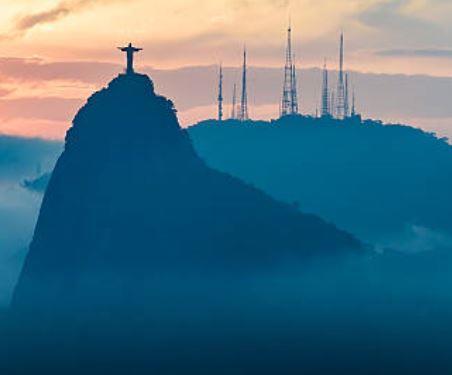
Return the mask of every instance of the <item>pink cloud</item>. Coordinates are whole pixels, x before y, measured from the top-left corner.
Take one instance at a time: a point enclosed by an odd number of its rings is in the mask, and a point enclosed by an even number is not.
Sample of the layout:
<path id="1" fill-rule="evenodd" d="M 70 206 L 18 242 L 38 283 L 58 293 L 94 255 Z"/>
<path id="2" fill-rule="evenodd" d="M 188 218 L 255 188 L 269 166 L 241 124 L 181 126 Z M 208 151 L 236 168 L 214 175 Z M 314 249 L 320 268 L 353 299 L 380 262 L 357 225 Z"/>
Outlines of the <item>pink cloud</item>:
<path id="1" fill-rule="evenodd" d="M 0 57 L 0 76 L 6 80 L 35 82 L 53 80 L 58 80 L 79 81 L 89 83 L 97 83 L 104 82 L 113 76 L 121 72 L 122 68 L 119 64 L 106 63 L 102 62 L 82 61 L 50 62 L 37 58 L 26 58 Z"/>
<path id="2" fill-rule="evenodd" d="M 4 121 L 20 118 L 21 119 L 33 119 L 51 121 L 64 121 L 68 122 L 75 114 L 77 110 L 84 101 L 77 99 L 69 99 L 49 97 L 50 98 L 30 98 L 8 99 L 0 99 L 0 118 Z"/>
<path id="3" fill-rule="evenodd" d="M 40 119 L 26 119 L 16 118 L 9 121 L 4 121 L 0 120 L 0 134 L 4 134 L 25 137 L 34 137 L 59 140 L 64 139 L 65 134 L 70 125 L 64 121 L 51 121 Z"/>

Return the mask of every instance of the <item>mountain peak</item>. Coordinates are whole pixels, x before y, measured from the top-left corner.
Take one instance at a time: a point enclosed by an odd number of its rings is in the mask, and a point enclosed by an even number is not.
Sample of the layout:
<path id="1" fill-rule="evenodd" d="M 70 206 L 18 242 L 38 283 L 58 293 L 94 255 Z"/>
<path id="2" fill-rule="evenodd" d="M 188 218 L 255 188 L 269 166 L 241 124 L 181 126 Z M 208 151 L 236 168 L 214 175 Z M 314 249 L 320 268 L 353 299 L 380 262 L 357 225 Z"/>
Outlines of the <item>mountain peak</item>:
<path id="1" fill-rule="evenodd" d="M 155 95 L 154 86 L 153 82 L 148 75 L 136 73 L 131 73 L 127 74 L 123 73 L 125 74 L 120 74 L 115 78 L 108 84 L 108 89 L 113 90 L 120 90 L 123 92 L 129 92 L 130 94 L 149 95 Z"/>
<path id="2" fill-rule="evenodd" d="M 79 148 L 82 142 L 85 148 L 85 154 L 115 158 L 111 153 L 131 152 L 137 154 L 141 152 L 147 155 L 149 150 L 166 153 L 179 151 L 183 153 L 188 152 L 192 157 L 194 153 L 185 130 L 180 128 L 174 107 L 173 102 L 155 93 L 153 82 L 147 75 L 134 73 L 130 74 L 121 74 L 111 81 L 108 86 L 93 94 L 75 116 L 72 127 L 68 132 L 66 138 L 66 150 L 70 150 L 72 146 Z"/>

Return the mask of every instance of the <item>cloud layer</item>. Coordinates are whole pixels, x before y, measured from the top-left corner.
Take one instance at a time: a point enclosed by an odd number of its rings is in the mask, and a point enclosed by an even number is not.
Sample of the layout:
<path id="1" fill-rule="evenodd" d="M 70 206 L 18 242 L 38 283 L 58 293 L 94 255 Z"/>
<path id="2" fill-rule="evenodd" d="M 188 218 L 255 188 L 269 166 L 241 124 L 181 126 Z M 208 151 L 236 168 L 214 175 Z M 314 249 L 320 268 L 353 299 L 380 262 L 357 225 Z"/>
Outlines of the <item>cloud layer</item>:
<path id="1" fill-rule="evenodd" d="M 277 115 L 282 85 L 281 66 L 284 60 L 284 46 L 289 13 L 292 17 L 293 41 L 298 66 L 304 69 L 300 81 L 302 108 L 305 113 L 314 113 L 319 101 L 319 73 L 308 68 L 320 65 L 326 55 L 330 68 L 336 68 L 339 30 L 344 29 L 346 40 L 346 68 L 357 72 L 398 73 L 411 75 L 419 73 L 438 76 L 452 76 L 452 66 L 449 62 L 452 52 L 452 27 L 446 15 L 452 11 L 452 3 L 442 0 L 292 0 L 221 0 L 210 2 L 199 0 L 175 0 L 165 3 L 142 0 L 47 0 L 40 2 L 29 0 L 5 0 L 9 9 L 0 16 L 5 29 L 0 31 L 17 37 L 4 39 L 2 49 L 4 55 L 0 57 L 0 132 L 57 137 L 62 137 L 77 109 L 91 93 L 104 85 L 123 68 L 123 57 L 114 47 L 132 40 L 144 48 L 137 59 L 138 69 L 151 75 L 161 93 L 173 98 L 185 125 L 214 113 L 217 81 L 215 64 L 222 60 L 225 67 L 225 98 L 230 99 L 233 82 L 238 82 L 242 46 L 245 42 L 249 49 L 250 77 L 251 104 L 254 116 L 266 118 Z M 353 81 L 357 92 L 359 105 L 364 114 L 386 120 L 425 123 L 440 118 L 443 128 L 446 120 L 452 117 L 445 99 L 450 91 L 450 81 L 444 77 L 439 80 L 414 77 L 407 80 L 403 77 L 354 74 Z M 430 88 L 427 95 L 423 90 L 426 84 Z"/>
<path id="2" fill-rule="evenodd" d="M 164 68 L 186 65 L 208 64 L 222 60 L 227 64 L 238 63 L 241 48 L 246 42 L 257 65 L 280 65 L 283 59 L 286 25 L 291 14 L 296 53 L 302 60 L 303 64 L 320 64 L 324 56 L 335 58 L 337 54 L 337 39 L 340 29 L 345 30 L 348 62 L 356 70 L 365 70 L 401 72 L 399 66 L 387 60 L 397 55 L 382 54 L 377 51 L 408 49 L 415 50 L 449 49 L 452 36 L 452 27 L 445 16 L 452 11 L 452 6 L 448 1 L 434 0 L 316 0 L 264 0 L 221 0 L 210 2 L 199 0 L 175 0 L 165 3 L 142 0 L 125 1 L 117 0 L 48 0 L 37 3 L 31 0 L 15 0 L 5 0 L 11 10 L 4 16 L 5 38 L 3 48 L 8 54 L 26 57 L 38 55 L 67 60 L 77 59 L 113 61 L 118 55 L 114 48 L 118 44 L 133 40 L 146 48 L 140 57 L 147 64 Z M 415 62 L 405 69 L 436 73 L 446 71 L 445 67 Z M 452 75 L 452 67 L 448 71 Z"/>
<path id="3" fill-rule="evenodd" d="M 452 49 L 437 49 L 431 48 L 433 49 L 392 49 L 388 50 L 378 51 L 377 54 L 381 56 L 402 57 L 406 57 L 411 58 L 416 57 L 439 58 L 452 58 Z"/>
<path id="4" fill-rule="evenodd" d="M 60 143 L 50 142 L 34 139 L 23 139 L 11 137 L 0 136 L 0 262 L 0 308 L 5 306 L 9 299 L 11 291 L 21 267 L 24 256 L 30 240 L 37 216 L 41 199 L 41 195 L 32 193 L 21 187 L 21 182 L 26 178 L 36 177 L 43 171 L 51 169 L 62 147 Z"/>
<path id="5" fill-rule="evenodd" d="M 57 3 L 48 9 L 19 16 L 14 23 L 12 30 L 3 37 L 15 38 L 23 36 L 27 32 L 37 26 L 54 23 L 70 15 L 78 12 L 89 6 L 95 5 L 100 3 L 107 4 L 119 0 L 65 0 Z"/>

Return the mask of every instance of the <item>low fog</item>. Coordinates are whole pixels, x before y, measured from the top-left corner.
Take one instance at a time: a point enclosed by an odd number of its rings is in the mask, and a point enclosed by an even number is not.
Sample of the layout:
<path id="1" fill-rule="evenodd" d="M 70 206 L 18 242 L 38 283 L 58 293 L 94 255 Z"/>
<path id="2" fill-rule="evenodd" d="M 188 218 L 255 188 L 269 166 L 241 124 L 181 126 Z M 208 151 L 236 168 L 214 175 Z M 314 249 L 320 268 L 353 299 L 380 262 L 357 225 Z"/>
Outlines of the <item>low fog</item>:
<path id="1" fill-rule="evenodd" d="M 31 238 L 42 198 L 41 194 L 32 192 L 24 188 L 23 184 L 24 180 L 38 176 L 42 170 L 47 170 L 52 168 L 58 154 L 61 149 L 61 145 L 57 143 L 35 139 L 28 139 L 0 136 L 0 307 L 4 307 L 8 304 L 14 284 L 19 272 Z"/>

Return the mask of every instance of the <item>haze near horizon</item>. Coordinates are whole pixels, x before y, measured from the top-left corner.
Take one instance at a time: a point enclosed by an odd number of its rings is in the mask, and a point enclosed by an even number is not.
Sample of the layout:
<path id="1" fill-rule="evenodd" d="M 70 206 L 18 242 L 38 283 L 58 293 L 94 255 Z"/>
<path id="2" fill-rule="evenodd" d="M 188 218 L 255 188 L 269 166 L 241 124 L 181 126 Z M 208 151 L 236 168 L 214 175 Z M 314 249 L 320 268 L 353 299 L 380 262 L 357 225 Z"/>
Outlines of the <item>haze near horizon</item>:
<path id="1" fill-rule="evenodd" d="M 216 71 L 208 68 L 204 75 L 196 76 L 203 89 L 196 93 L 197 100 L 187 105 L 194 93 L 181 88 L 194 83 L 184 75 L 187 66 L 199 72 L 199 66 L 211 67 L 222 61 L 226 67 L 239 67 L 243 43 L 248 46 L 250 67 L 272 69 L 273 77 L 266 82 L 258 75 L 250 80 L 250 115 L 257 119 L 268 119 L 277 116 L 282 84 L 286 30 L 290 15 L 292 24 L 294 51 L 298 68 L 320 67 L 327 56 L 330 69 L 337 69 L 338 39 L 341 28 L 345 34 L 345 69 L 357 72 L 413 75 L 418 74 L 441 77 L 429 92 L 436 102 L 424 101 L 422 93 L 426 83 L 405 79 L 390 86 L 391 94 L 395 91 L 426 113 L 407 115 L 411 108 L 403 102 L 394 102 L 400 106 L 398 111 L 377 108 L 391 105 L 378 100 L 390 99 L 385 87 L 362 85 L 356 81 L 359 109 L 365 116 L 396 122 L 406 122 L 448 136 L 451 116 L 448 112 L 448 105 L 435 99 L 444 95 L 443 86 L 449 87 L 452 74 L 451 27 L 446 15 L 452 10 L 452 5 L 440 0 L 361 0 L 353 1 L 223 0 L 211 2 L 196 0 L 176 0 L 163 4 L 154 1 L 136 0 L 129 1 L 113 0 L 46 0 L 38 2 L 27 0 L 5 0 L 0 7 L 0 37 L 2 44 L 2 56 L 0 60 L 0 133 L 62 139 L 76 110 L 90 93 L 106 84 L 108 78 L 122 70 L 122 61 L 115 47 L 133 41 L 144 49 L 137 63 L 141 70 L 155 75 L 157 89 L 163 94 L 176 98 L 181 122 L 186 125 L 215 115 Z M 313 114 L 318 103 L 320 87 L 302 74 L 299 84 L 302 95 L 300 101 L 302 113 Z M 238 79 L 233 72 L 226 85 L 225 99 L 230 100 L 232 81 Z M 372 101 L 367 101 L 371 91 Z"/>

